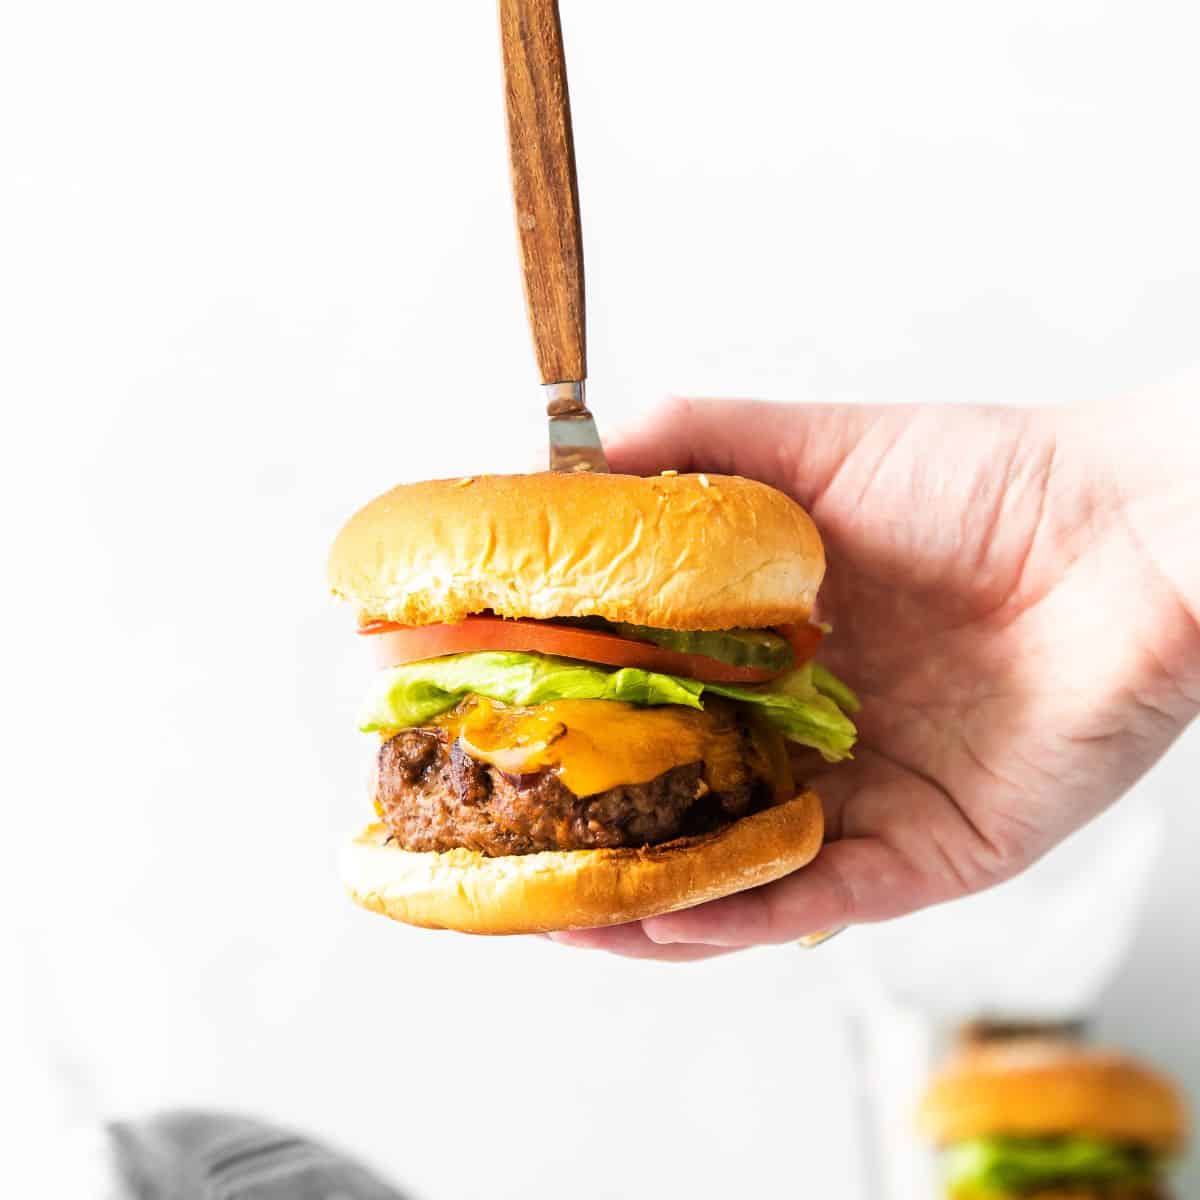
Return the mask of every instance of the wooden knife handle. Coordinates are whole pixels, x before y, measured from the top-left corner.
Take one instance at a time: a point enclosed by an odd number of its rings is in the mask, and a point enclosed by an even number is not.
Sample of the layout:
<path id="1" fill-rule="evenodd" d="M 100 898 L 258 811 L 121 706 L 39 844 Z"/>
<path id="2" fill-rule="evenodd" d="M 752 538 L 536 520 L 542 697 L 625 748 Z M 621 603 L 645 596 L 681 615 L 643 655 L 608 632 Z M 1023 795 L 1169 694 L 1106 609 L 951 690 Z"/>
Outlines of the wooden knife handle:
<path id="1" fill-rule="evenodd" d="M 499 0 L 511 171 L 528 312 L 542 383 L 583 380 L 586 376 L 585 314 L 583 259 L 576 170 L 565 61 L 557 0 Z"/>

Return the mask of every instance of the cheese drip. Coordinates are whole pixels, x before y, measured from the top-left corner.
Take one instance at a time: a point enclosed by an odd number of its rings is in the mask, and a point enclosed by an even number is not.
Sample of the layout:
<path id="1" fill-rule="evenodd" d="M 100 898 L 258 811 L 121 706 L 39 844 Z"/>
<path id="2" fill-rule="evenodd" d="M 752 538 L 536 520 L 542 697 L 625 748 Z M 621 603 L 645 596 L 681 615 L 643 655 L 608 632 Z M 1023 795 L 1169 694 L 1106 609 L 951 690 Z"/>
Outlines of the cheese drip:
<path id="1" fill-rule="evenodd" d="M 728 705 L 710 702 L 703 711 L 674 706 L 640 707 L 622 702 L 591 700 L 561 700 L 527 708 L 507 706 L 475 695 L 433 722 L 461 741 L 468 755 L 513 775 L 553 770 L 568 789 L 580 796 L 593 795 L 618 786 L 645 783 L 671 769 L 688 763 L 703 762 L 703 779 L 712 791 L 728 791 L 745 782 L 750 766 L 744 758 L 743 741 Z"/>

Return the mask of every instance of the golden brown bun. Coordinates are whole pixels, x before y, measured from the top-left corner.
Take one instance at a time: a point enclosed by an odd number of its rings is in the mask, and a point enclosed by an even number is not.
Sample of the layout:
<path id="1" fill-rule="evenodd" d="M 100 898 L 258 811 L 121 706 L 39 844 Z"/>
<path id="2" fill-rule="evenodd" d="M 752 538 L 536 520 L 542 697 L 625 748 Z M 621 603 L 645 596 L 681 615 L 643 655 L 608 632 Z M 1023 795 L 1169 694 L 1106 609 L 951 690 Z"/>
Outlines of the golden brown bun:
<path id="1" fill-rule="evenodd" d="M 411 625 L 456 621 L 488 609 L 506 617 L 546 618 L 592 616 L 664 628 L 715 629 L 768 626 L 807 619 L 825 570 L 824 550 L 814 524 L 801 507 L 778 490 L 740 477 L 685 475 L 651 477 L 546 473 L 520 476 L 488 476 L 402 485 L 371 502 L 348 522 L 335 541 L 328 566 L 332 591 L 356 604 L 363 619 L 387 619 Z"/>
<path id="2" fill-rule="evenodd" d="M 619 924 L 687 907 L 770 882 L 807 864 L 821 848 L 823 813 L 816 794 L 808 790 L 792 800 L 741 819 L 713 834 L 640 849 L 611 849 L 551 852 L 491 858 L 465 848 L 442 853 L 407 851 L 387 841 L 387 830 L 373 823 L 347 845 L 342 856 L 342 875 L 352 899 L 363 907 L 413 925 L 483 934 L 523 934 Z"/>
<path id="3" fill-rule="evenodd" d="M 952 1058 L 934 1077 L 918 1109 L 918 1127 L 927 1138 L 943 1144 L 984 1135 L 1053 1136 L 1079 1134 L 1136 1143 L 1163 1150 L 1178 1149 L 1187 1138 L 1187 1115 L 1181 1095 L 1169 1080 L 1131 1058 L 1110 1051 L 1088 1048 L 1067 1042 L 1036 1039 L 970 1047 Z"/>

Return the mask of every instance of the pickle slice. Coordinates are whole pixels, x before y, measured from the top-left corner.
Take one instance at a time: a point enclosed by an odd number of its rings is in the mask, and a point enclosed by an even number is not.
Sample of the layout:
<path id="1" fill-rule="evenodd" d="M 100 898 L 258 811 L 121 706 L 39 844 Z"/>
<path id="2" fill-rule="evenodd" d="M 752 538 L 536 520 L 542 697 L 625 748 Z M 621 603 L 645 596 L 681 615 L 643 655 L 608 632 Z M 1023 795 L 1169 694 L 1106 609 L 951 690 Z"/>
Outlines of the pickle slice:
<path id="1" fill-rule="evenodd" d="M 690 631 L 666 630 L 620 622 L 606 622 L 604 626 L 622 637 L 650 643 L 680 653 L 700 655 L 731 665 L 778 671 L 785 669 L 792 663 L 792 649 L 783 637 L 767 630 L 738 629 L 715 631 Z"/>

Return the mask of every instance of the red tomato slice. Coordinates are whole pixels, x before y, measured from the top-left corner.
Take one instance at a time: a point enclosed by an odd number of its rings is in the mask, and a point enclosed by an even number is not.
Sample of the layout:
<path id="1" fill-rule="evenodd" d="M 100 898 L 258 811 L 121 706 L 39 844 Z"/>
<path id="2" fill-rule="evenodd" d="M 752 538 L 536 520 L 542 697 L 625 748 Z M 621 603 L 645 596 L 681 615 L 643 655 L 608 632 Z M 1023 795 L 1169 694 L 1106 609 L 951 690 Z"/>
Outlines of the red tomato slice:
<path id="1" fill-rule="evenodd" d="M 794 624 L 776 626 L 775 631 L 787 640 L 792 648 L 795 666 L 800 666 L 813 658 L 824 636 L 823 630 L 818 626 L 807 622 Z"/>
<path id="2" fill-rule="evenodd" d="M 537 652 L 618 667 L 631 667 L 712 682 L 751 683 L 767 681 L 779 673 L 763 669 L 729 665 L 705 656 L 684 654 L 609 633 L 530 620 L 476 616 L 459 623 L 411 627 L 380 621 L 360 626 L 359 632 L 374 637 L 379 665 L 385 667 L 457 653 L 490 650 Z"/>

